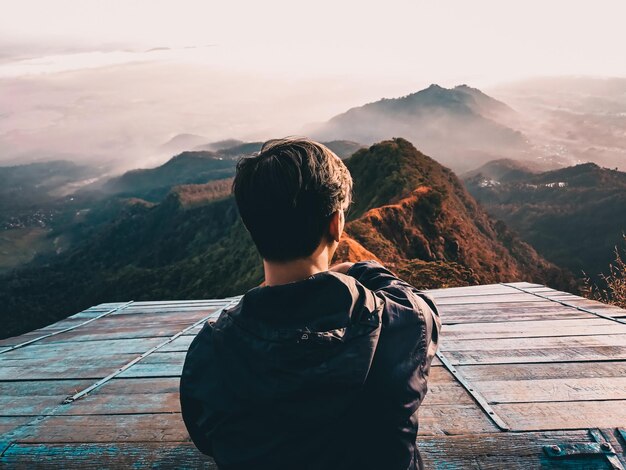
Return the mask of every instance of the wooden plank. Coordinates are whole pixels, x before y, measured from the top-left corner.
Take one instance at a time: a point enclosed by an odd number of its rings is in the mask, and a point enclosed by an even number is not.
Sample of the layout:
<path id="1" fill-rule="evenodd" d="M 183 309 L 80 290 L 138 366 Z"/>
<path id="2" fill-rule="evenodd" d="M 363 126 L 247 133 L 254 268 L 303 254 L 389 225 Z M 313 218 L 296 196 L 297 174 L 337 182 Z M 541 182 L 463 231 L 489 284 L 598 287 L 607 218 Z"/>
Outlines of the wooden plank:
<path id="1" fill-rule="evenodd" d="M 491 349 L 487 351 L 446 351 L 446 355 L 454 366 L 474 364 L 507 364 L 545 362 L 597 361 L 606 360 L 626 360 L 626 346 L 593 346 L 591 347 L 571 347 L 540 349 L 533 348 L 525 349 Z"/>
<path id="2" fill-rule="evenodd" d="M 76 319 L 87 320 L 95 317 L 107 311 L 119 308 L 123 306 L 126 302 L 120 302 L 118 303 L 103 304 L 93 307 L 92 307 L 70 316 L 69 318 Z"/>
<path id="3" fill-rule="evenodd" d="M 153 393 L 147 388 L 144 393 L 135 393 L 131 396 L 114 394 L 108 393 L 104 394 L 94 393 L 61 408 L 55 413 L 56 416 L 85 415 L 115 415 L 130 414 L 159 413 L 180 413 L 179 391 L 167 393 Z"/>
<path id="4" fill-rule="evenodd" d="M 179 300 L 174 300 L 166 301 L 168 300 L 156 301 L 138 301 L 133 304 L 140 307 L 147 306 L 156 306 L 179 305 L 191 305 L 214 304 L 223 304 L 225 305 L 229 303 L 233 300 L 241 297 L 233 296 L 235 297 L 230 297 L 218 299 L 201 299 Z"/>
<path id="5" fill-rule="evenodd" d="M 524 288 L 526 291 L 534 293 L 555 292 L 563 292 L 545 286 L 542 286 L 538 287 L 534 287 Z"/>
<path id="6" fill-rule="evenodd" d="M 510 291 L 514 291 L 515 289 L 511 287 L 501 284 L 482 284 L 484 285 L 463 286 L 459 287 L 455 287 L 441 288 L 425 290 L 425 292 L 433 296 L 442 295 L 446 295 L 462 293 L 488 292 L 494 290 L 499 291 L 503 290 Z"/>
<path id="7" fill-rule="evenodd" d="M 565 309 L 562 307 L 553 311 L 545 309 L 536 309 L 520 310 L 512 312 L 485 311 L 467 312 L 460 311 L 454 312 L 440 310 L 440 314 L 444 325 L 468 323 L 487 323 L 500 322 L 507 323 L 510 321 L 550 321 L 556 318 L 563 319 L 586 319 L 592 317 L 591 314 L 573 309 Z"/>
<path id="8" fill-rule="evenodd" d="M 461 373 L 472 382 L 478 382 L 492 380 L 514 381 L 523 380 L 540 380 L 564 378 L 570 378 L 574 379 L 583 378 L 626 377 L 626 361 L 591 362 L 575 362 L 532 364 L 511 364 L 458 366 Z"/>
<path id="9" fill-rule="evenodd" d="M 478 436 L 469 435 L 453 436 L 421 436 L 418 440 L 418 446 L 423 459 L 425 468 L 435 470 L 467 469 L 484 470 L 510 470 L 545 469 L 596 470 L 609 468 L 603 455 L 581 459 L 549 459 L 543 451 L 543 447 L 563 443 L 586 443 L 593 442 L 586 431 L 567 431 L 565 432 L 512 433 L 482 434 Z"/>
<path id="10" fill-rule="evenodd" d="M 207 311 L 195 311 L 188 314 L 178 316 L 172 315 L 159 319 L 152 314 L 148 314 L 144 317 L 134 315 L 124 319 L 107 317 L 100 319 L 84 328 L 80 328 L 41 340 L 40 344 L 59 343 L 71 341 L 90 341 L 158 337 L 172 336 L 193 323 L 207 315 Z"/>
<path id="11" fill-rule="evenodd" d="M 133 443 L 126 443 L 108 442 L 110 443 L 68 444 L 14 444 L 5 453 L 0 460 L 0 466 L 20 470 L 29 470 L 33 468 L 74 468 L 98 470 L 102 469 L 139 468 L 164 469 L 187 468 L 211 470 L 217 470 L 217 466 L 211 458 L 201 454 L 191 442 Z"/>
<path id="12" fill-rule="evenodd" d="M 564 312 L 577 309 L 572 307 L 564 306 L 549 300 L 539 300 L 535 302 L 512 303 L 502 302 L 487 304 L 474 304 L 444 305 L 439 307 L 441 311 L 453 313 L 466 312 L 474 313 L 478 312 L 499 313 L 505 312 L 508 314 L 514 314 L 517 312 L 533 312 L 546 309 L 552 312 Z"/>
<path id="13" fill-rule="evenodd" d="M 172 378 L 124 379 L 113 379 L 84 397 L 58 410 L 57 415 L 123 414 L 167 413 L 180 412 L 179 395 L 179 377 Z"/>
<path id="14" fill-rule="evenodd" d="M 475 382 L 475 386 L 488 400 L 490 404 L 501 403 L 541 402 L 564 401 L 599 400 L 626 400 L 626 377 L 605 377 L 603 378 L 569 378 L 524 380 L 520 381 L 502 380 Z"/>
<path id="15" fill-rule="evenodd" d="M 169 344 L 158 350 L 161 352 L 187 352 L 190 345 L 194 338 L 194 336 L 188 335 L 183 335 L 178 338 Z"/>
<path id="16" fill-rule="evenodd" d="M 517 294 L 513 293 L 504 295 L 490 295 L 476 296 L 454 297 L 442 298 L 436 300 L 437 305 L 474 305 L 497 304 L 501 303 L 516 304 L 534 303 L 543 302 L 544 300 L 534 295 L 521 292 Z"/>
<path id="17" fill-rule="evenodd" d="M 132 309 L 127 312 L 124 310 L 117 314 L 113 314 L 113 316 L 122 317 L 126 315 L 130 315 L 140 317 L 143 315 L 164 316 L 183 315 L 195 312 L 204 312 L 205 316 L 217 311 L 218 309 L 212 306 L 205 307 L 180 307 L 158 308 Z"/>
<path id="18" fill-rule="evenodd" d="M 55 361 L 51 361 L 46 358 L 35 360 L 0 360 L 0 380 L 6 381 L 23 380 L 68 379 L 88 378 L 93 379 L 100 379 L 124 364 L 135 358 L 138 354 L 109 354 L 98 357 L 94 356 L 72 357 L 71 361 L 67 359 Z"/>
<path id="19" fill-rule="evenodd" d="M 84 380 L 55 380 L 49 381 L 5 382 L 0 382 L 0 416 L 38 416 L 44 414 L 49 410 L 60 404 L 66 397 L 74 393 L 78 390 L 90 384 L 90 381 Z"/>
<path id="20" fill-rule="evenodd" d="M 485 351 L 508 349 L 514 350 L 533 349 L 548 349 L 608 347 L 614 346 L 619 347 L 626 348 L 626 334 L 620 333 L 621 330 L 620 325 L 616 325 L 615 331 L 619 334 L 613 334 L 578 336 L 544 336 L 538 337 L 516 338 L 474 339 L 469 339 L 445 338 L 440 347 L 441 351 Z"/>
<path id="21" fill-rule="evenodd" d="M 12 346 L 47 334 L 52 332 L 59 331 L 72 326 L 83 323 L 85 319 L 75 319 L 69 318 L 53 324 L 21 335 L 0 340 L 0 346 Z"/>
<path id="22" fill-rule="evenodd" d="M 70 342 L 54 344 L 34 344 L 27 347 L 4 353 L 0 358 L 0 364 L 4 364 L 5 361 L 12 360 L 24 360 L 31 361 L 35 358 L 38 360 L 54 360 L 63 361 L 69 358 L 79 361 L 86 357 L 98 357 L 116 354 L 141 354 L 164 340 L 161 338 L 132 338 L 130 339 L 116 339 L 86 342 Z"/>
<path id="23" fill-rule="evenodd" d="M 626 421 L 626 400 L 609 400 L 605 401 L 548 402 L 542 403 L 512 403 L 493 405 L 494 409 L 510 424 L 512 430 L 521 431 L 571 429 L 581 429 L 603 427 L 622 427 Z"/>
<path id="24" fill-rule="evenodd" d="M 2 435 L 8 433 L 32 420 L 32 417 L 14 417 L 0 416 L 0 442 L 2 439 Z"/>
<path id="25" fill-rule="evenodd" d="M 518 337 L 561 336 L 590 335 L 608 334 L 626 332 L 626 325 L 616 325 L 613 321 L 591 316 L 583 319 L 547 320 L 539 322 L 517 321 L 486 323 L 460 323 L 446 326 L 444 333 L 447 340 L 493 339 L 497 338 Z"/>
<path id="26" fill-rule="evenodd" d="M 157 378 L 130 378 L 126 379 L 118 378 L 114 378 L 88 396 L 108 394 L 129 395 L 140 394 L 144 394 L 148 391 L 154 393 L 171 393 L 178 392 L 180 379 L 177 377 L 161 377 Z"/>
<path id="27" fill-rule="evenodd" d="M 50 416 L 33 426 L 28 427 L 17 442 L 43 443 L 64 442 L 88 443 L 93 442 L 174 442 L 185 441 L 189 439 L 181 416 L 177 413 L 168 413 L 164 414 L 144 414 L 109 416 L 105 415 L 71 416 Z"/>
<path id="28" fill-rule="evenodd" d="M 159 350 L 133 366 L 119 375 L 120 378 L 145 377 L 180 377 L 186 354 L 186 351 L 172 352 L 161 352 Z"/>
<path id="29" fill-rule="evenodd" d="M 497 285 L 494 287 L 475 286 L 470 288 L 453 288 L 434 291 L 427 291 L 428 294 L 436 300 L 450 298 L 455 298 L 479 296 L 492 295 L 506 295 L 521 292 L 513 288 L 505 286 Z"/>
<path id="30" fill-rule="evenodd" d="M 542 285 L 534 283 L 526 282 L 514 282 L 510 283 L 507 283 L 503 285 L 507 285 L 525 289 L 529 288 L 540 287 L 546 287 Z"/>
<path id="31" fill-rule="evenodd" d="M 115 326 L 119 327 L 123 325 L 144 326 L 155 326 L 160 324 L 167 325 L 172 325 L 181 324 L 188 325 L 216 310 L 214 309 L 197 309 L 183 312 L 169 312 L 165 313 L 161 311 L 157 312 L 142 313 L 121 313 L 118 315 L 110 315 L 102 318 L 88 325 L 90 330 L 109 329 Z M 125 312 L 125 310 L 120 311 Z"/>
<path id="32" fill-rule="evenodd" d="M 455 404 L 472 405 L 477 406 L 469 394 L 459 383 L 445 367 L 441 366 L 435 366 L 430 368 L 430 373 L 428 381 L 428 391 L 424 400 L 421 406 L 427 406 L 451 404 Z"/>
<path id="33" fill-rule="evenodd" d="M 477 434 L 498 432 L 498 428 L 493 423 L 483 412 L 477 405 L 474 404 L 470 405 L 437 405 L 423 406 L 419 408 L 419 435 L 425 435 Z"/>

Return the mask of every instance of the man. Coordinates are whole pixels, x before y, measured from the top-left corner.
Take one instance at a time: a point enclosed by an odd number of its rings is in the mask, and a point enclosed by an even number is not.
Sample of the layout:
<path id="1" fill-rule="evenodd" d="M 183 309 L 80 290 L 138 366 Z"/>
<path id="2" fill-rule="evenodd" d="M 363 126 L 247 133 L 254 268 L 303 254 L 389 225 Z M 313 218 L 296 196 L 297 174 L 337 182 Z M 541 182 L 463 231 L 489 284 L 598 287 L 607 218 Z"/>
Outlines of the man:
<path id="1" fill-rule="evenodd" d="M 416 446 L 418 424 L 416 412 L 426 392 L 430 364 L 437 348 L 440 323 L 434 302 L 376 262 L 343 263 L 328 268 L 345 226 L 345 213 L 351 201 L 352 179 L 344 163 L 325 146 L 304 138 L 290 138 L 265 142 L 259 154 L 239 161 L 233 188 L 240 215 L 264 261 L 265 285 L 248 291 L 236 307 L 225 310 L 214 325 L 206 325 L 190 345 L 181 379 L 180 391 L 183 419 L 198 450 L 213 457 L 220 469 L 414 469 L 422 466 Z"/>

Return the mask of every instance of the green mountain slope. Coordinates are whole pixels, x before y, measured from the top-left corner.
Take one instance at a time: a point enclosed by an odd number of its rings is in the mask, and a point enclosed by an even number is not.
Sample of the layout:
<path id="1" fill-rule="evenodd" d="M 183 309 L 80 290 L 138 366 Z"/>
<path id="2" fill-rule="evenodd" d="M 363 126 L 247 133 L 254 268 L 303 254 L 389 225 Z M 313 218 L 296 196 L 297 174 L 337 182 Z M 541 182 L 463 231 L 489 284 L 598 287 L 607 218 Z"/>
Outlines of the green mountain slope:
<path id="1" fill-rule="evenodd" d="M 465 183 L 470 192 L 486 209 L 493 216 L 505 222 L 536 248 L 545 258 L 581 276 L 583 271 L 592 276 L 606 271 L 609 263 L 613 260 L 613 248 L 622 241 L 622 233 L 626 231 L 626 173 L 600 167 L 592 162 L 567 168 L 534 174 L 518 175 L 514 178 L 495 179 L 478 170 L 467 176 Z"/>

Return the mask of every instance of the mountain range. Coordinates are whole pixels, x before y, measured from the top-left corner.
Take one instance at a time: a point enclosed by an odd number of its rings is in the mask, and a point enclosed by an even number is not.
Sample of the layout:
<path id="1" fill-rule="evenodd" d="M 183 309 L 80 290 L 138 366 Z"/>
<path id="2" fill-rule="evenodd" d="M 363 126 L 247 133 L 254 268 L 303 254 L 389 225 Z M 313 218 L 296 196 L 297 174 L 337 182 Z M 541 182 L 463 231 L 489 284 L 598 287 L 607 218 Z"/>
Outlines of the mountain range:
<path id="1" fill-rule="evenodd" d="M 246 231 L 238 218 L 236 206 L 230 192 L 230 178 L 173 187 L 164 199 L 156 203 L 136 198 L 115 199 L 96 207 L 71 229 L 76 243 L 64 253 L 39 260 L 0 277 L 0 316 L 5 326 L 3 334 L 8 336 L 42 326 L 93 304 L 122 300 L 208 298 L 239 294 L 262 281 L 262 264 Z M 451 171 L 415 149 L 407 140 L 396 138 L 358 151 L 346 161 L 355 181 L 355 201 L 336 260 L 375 258 L 387 263 L 420 287 L 450 286 L 524 279 L 563 287 L 571 281 L 557 267 L 544 260 L 529 246 L 484 213 Z"/>

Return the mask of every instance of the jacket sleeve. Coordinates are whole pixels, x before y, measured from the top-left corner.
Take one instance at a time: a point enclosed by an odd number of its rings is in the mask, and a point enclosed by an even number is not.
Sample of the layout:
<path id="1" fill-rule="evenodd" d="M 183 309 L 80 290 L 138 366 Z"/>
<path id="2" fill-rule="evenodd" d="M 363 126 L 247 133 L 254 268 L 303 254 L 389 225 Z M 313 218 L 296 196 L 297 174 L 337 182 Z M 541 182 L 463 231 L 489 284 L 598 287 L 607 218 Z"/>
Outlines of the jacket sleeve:
<path id="1" fill-rule="evenodd" d="M 213 456 L 212 443 L 204 429 L 204 420 L 207 410 L 201 397 L 207 386 L 206 381 L 201 380 L 204 376 L 201 372 L 207 369 L 206 362 L 212 356 L 210 348 L 212 326 L 207 322 L 201 332 L 196 335 L 188 350 L 182 372 L 179 386 L 181 410 L 182 417 L 191 439 L 200 452 L 209 456 Z"/>
<path id="2" fill-rule="evenodd" d="M 382 419 L 406 420 L 413 415 L 426 394 L 428 377 L 430 366 L 437 349 L 441 324 L 436 306 L 432 298 L 396 276 L 377 262 L 367 261 L 354 264 L 347 273 L 373 292 L 378 297 L 382 299 L 385 305 L 382 320 L 382 330 L 367 385 L 380 400 Z"/>

